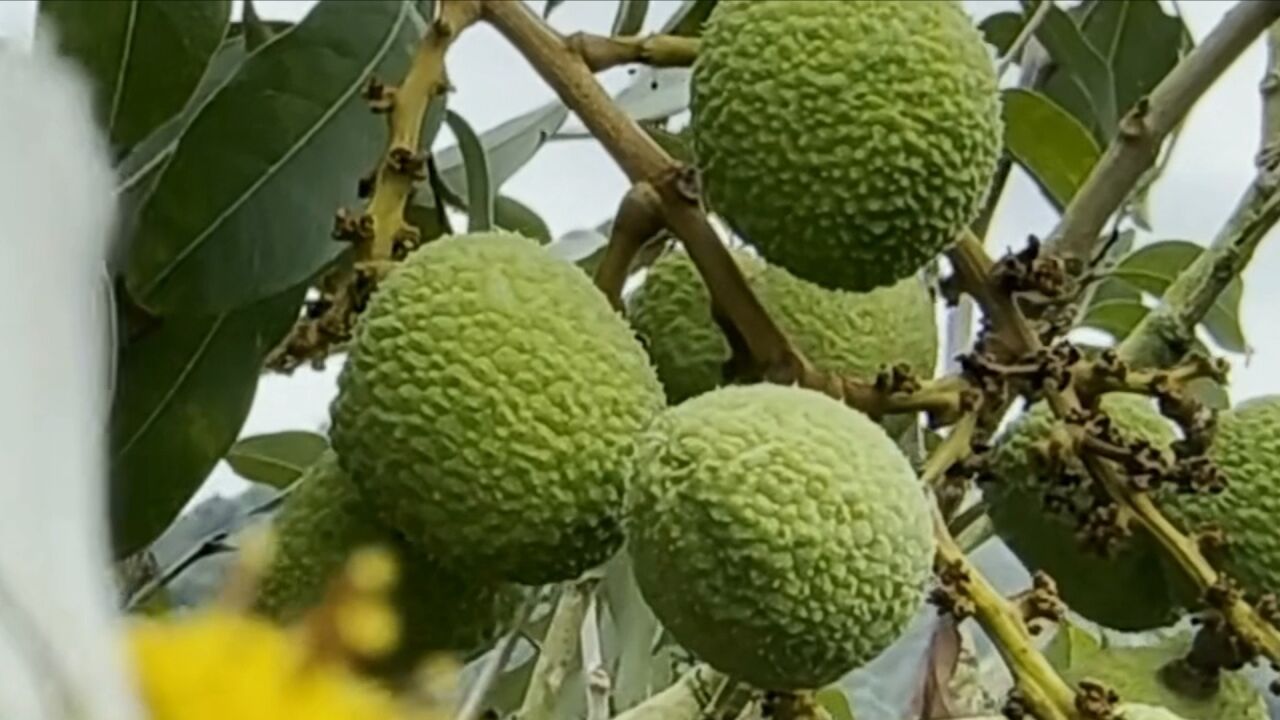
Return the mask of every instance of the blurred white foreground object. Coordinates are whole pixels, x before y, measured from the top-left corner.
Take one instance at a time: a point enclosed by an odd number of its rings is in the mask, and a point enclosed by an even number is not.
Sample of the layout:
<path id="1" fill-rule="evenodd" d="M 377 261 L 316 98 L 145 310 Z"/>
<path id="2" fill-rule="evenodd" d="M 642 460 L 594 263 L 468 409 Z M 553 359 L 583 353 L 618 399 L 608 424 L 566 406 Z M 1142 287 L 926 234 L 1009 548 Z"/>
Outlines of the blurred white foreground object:
<path id="1" fill-rule="evenodd" d="M 104 261 L 115 225 L 114 179 L 104 144 L 92 120 L 89 91 L 74 68 L 38 46 L 31 51 L 0 46 L 0 717 L 28 720 L 132 720 L 140 716 L 126 674 L 119 624 L 110 583 L 106 494 L 106 441 L 111 308 L 104 287 Z"/>

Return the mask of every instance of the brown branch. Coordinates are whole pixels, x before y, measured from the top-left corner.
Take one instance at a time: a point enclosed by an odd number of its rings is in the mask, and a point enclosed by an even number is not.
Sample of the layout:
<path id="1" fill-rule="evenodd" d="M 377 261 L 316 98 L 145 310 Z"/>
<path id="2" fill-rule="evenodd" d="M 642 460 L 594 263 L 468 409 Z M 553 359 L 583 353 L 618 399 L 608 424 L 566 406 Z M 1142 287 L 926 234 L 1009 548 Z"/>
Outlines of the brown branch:
<path id="1" fill-rule="evenodd" d="M 650 184 L 644 182 L 634 185 L 624 196 L 613 224 L 608 245 L 595 273 L 595 282 L 617 310 L 623 310 L 622 294 L 626 280 L 636 257 L 647 242 L 665 228 L 661 208 L 661 201 Z"/>
<path id="2" fill-rule="evenodd" d="M 566 44 L 581 57 L 591 72 L 597 72 L 624 64 L 641 63 L 656 67 L 686 67 L 692 65 L 698 54 L 699 38 L 659 34 L 642 37 L 625 36 L 611 37 L 578 32 L 571 35 L 566 39 Z"/>
<path id="3" fill-rule="evenodd" d="M 668 155 L 661 147 L 612 101 L 583 59 L 560 34 L 546 24 L 523 2 L 486 2 L 482 4 L 483 18 L 507 38 L 523 55 L 595 137 L 634 184 L 648 183 L 661 198 L 665 223 L 682 242 L 711 292 L 714 309 L 728 318 L 747 343 L 752 360 L 760 372 L 798 376 L 803 361 L 757 299 L 703 211 L 696 174 Z"/>
<path id="4" fill-rule="evenodd" d="M 1260 2 L 1239 2 L 1187 57 L 1174 68 L 1150 94 L 1127 113 L 1120 123 L 1118 134 L 1067 207 L 1059 223 L 1049 235 L 1046 246 L 1053 252 L 1082 259 L 1088 259 L 1108 219 L 1121 205 L 1141 177 L 1156 161 L 1160 147 L 1166 137 L 1187 114 L 1200 97 L 1261 33 L 1280 17 L 1280 2 L 1268 0 Z"/>

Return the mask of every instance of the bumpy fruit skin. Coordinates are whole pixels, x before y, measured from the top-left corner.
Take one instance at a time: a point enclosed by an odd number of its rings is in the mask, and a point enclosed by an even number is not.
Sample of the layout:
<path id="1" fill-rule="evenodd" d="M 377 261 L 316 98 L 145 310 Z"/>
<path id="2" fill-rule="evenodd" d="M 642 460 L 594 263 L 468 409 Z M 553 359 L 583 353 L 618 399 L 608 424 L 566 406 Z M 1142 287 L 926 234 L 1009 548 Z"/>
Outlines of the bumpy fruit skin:
<path id="1" fill-rule="evenodd" d="M 864 290 L 903 280 L 948 247 L 977 214 L 988 193 L 1000 153 L 1003 125 L 993 62 L 981 36 L 959 3 L 949 0 L 878 0 L 874 2 L 833 2 L 829 0 L 722 0 L 708 19 L 692 75 L 691 106 L 694 145 L 709 204 L 769 260 L 808 280 L 833 289 Z"/>
<path id="2" fill-rule="evenodd" d="M 1062 600 L 1079 615 L 1106 627 L 1123 631 L 1137 631 L 1166 626 L 1176 620 L 1177 604 L 1171 600 L 1171 591 L 1161 564 L 1161 552 L 1154 538 L 1140 528 L 1107 558 L 1082 547 L 1076 537 L 1077 522 L 1064 511 L 1049 512 L 1043 501 L 1049 485 L 1034 445 L 1050 438 L 1057 423 L 1050 408 L 1040 401 L 1013 422 L 996 442 L 990 460 L 990 477 L 982 484 L 990 517 L 998 534 L 1029 569 L 1045 571 L 1055 579 Z M 1177 434 L 1147 397 L 1113 392 L 1103 397 L 1099 405 L 1125 437 L 1144 439 L 1167 453 Z M 1067 466 L 1078 477 L 1089 477 L 1079 460 L 1072 457 Z M 1084 489 L 1075 495 L 1083 507 L 1087 501 Z"/>
<path id="3" fill-rule="evenodd" d="M 479 233 L 443 238 L 420 247 L 382 282 L 359 324 L 352 351 L 339 378 L 339 394 L 332 407 L 331 439 L 343 462 L 387 523 L 416 545 L 452 566 L 514 582 L 540 584 L 569 579 L 609 558 L 622 543 L 618 513 L 625 481 L 632 472 L 637 435 L 665 405 L 661 386 L 635 333 L 579 268 L 552 256 L 530 239 L 507 233 Z"/>
<path id="4" fill-rule="evenodd" d="M 1276 531 L 1276 522 L 1280 515 L 1280 396 L 1264 396 L 1241 403 L 1230 410 L 1219 414 L 1208 456 L 1227 479 L 1226 491 L 1215 495 L 1172 495 L 1161 504 L 1166 512 L 1184 531 L 1193 532 L 1205 525 L 1214 524 L 1226 531 L 1228 543 L 1226 550 L 1209 554 L 1212 560 L 1250 593 L 1261 594 L 1280 592 L 1280 535 Z M 1182 578 L 1180 571 L 1172 570 L 1176 577 Z"/>
<path id="5" fill-rule="evenodd" d="M 922 280 L 914 275 L 892 286 L 863 293 L 828 290 L 802 279 L 739 248 L 729 251 L 764 307 L 801 352 L 819 368 L 870 382 L 883 365 L 908 364 L 920 377 L 930 377 L 935 369 L 938 347 L 933 297 Z M 712 315 L 710 294 L 687 253 L 681 250 L 666 253 L 653 263 L 642 285 L 628 298 L 628 317 L 645 344 L 672 404 L 722 385 L 722 368 L 731 356 L 731 348 Z"/>
<path id="6" fill-rule="evenodd" d="M 399 566 L 399 580 L 393 599 L 401 621 L 401 638 L 395 652 L 369 666 L 377 674 L 391 677 L 405 673 L 427 654 L 450 651 L 466 656 L 493 641 L 514 612 L 521 595 L 517 587 L 485 582 L 471 581 L 408 547 L 398 535 L 379 524 L 332 452 L 328 452 L 311 467 L 285 501 L 272 523 L 276 545 L 270 565 L 257 594 L 255 610 L 276 621 L 292 624 L 322 600 L 330 582 L 340 573 L 352 552 L 367 544 L 391 548 Z"/>
<path id="7" fill-rule="evenodd" d="M 1117 707 L 1115 714 L 1117 720 L 1187 720 L 1164 708 L 1134 703 L 1124 703 Z"/>
<path id="8" fill-rule="evenodd" d="M 791 386 L 758 384 L 719 388 L 668 409 L 645 436 L 642 469 L 627 493 L 628 550 L 641 594 L 676 641 L 715 668 L 764 689 L 784 690 L 821 687 L 873 658 L 896 639 L 922 605 L 929 582 L 934 550 L 927 496 L 907 460 L 880 427 L 865 416 L 818 392 Z"/>

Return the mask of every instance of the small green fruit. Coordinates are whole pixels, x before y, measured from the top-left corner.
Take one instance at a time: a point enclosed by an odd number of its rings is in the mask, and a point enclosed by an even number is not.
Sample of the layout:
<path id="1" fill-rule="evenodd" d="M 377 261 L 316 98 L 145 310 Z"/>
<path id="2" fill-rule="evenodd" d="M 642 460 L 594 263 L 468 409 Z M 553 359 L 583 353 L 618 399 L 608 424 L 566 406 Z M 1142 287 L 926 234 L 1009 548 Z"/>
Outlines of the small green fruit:
<path id="1" fill-rule="evenodd" d="M 738 248 L 729 252 L 762 304 L 799 350 L 820 369 L 871 382 L 882 367 L 905 364 L 922 377 L 930 377 L 934 371 L 938 348 L 934 298 L 921 278 L 912 276 L 889 287 L 862 293 L 828 290 L 803 280 Z M 722 368 L 732 355 L 730 346 L 712 314 L 710 295 L 690 257 L 683 249 L 665 253 L 652 265 L 642 285 L 628 298 L 628 317 L 644 341 L 672 404 L 722 385 Z"/>
<path id="2" fill-rule="evenodd" d="M 952 0 L 890 0 L 834 2 L 830 0 L 721 0 L 709 16 L 692 76 L 691 109 L 694 145 L 709 204 L 771 262 L 823 287 L 856 290 L 885 286 L 907 278 L 952 244 L 977 215 L 989 191 L 1000 154 L 1003 131 L 999 91 L 991 53 L 961 4 Z"/>
<path id="3" fill-rule="evenodd" d="M 1275 529 L 1280 513 L 1280 396 L 1264 396 L 1247 401 L 1219 414 L 1208 457 L 1226 478 L 1226 490 L 1218 494 L 1172 495 L 1162 503 L 1162 508 L 1187 532 L 1195 532 L 1203 526 L 1214 525 L 1226 532 L 1227 545 L 1224 550 L 1209 553 L 1216 566 L 1222 568 L 1247 591 L 1255 595 L 1280 592 L 1280 538 Z M 1188 582 L 1178 569 L 1171 572 L 1184 583 Z"/>
<path id="4" fill-rule="evenodd" d="M 395 652 L 370 666 L 377 675 L 401 677 L 427 655 L 444 651 L 468 656 L 493 641 L 514 612 L 521 595 L 516 587 L 473 581 L 440 566 L 437 562 L 409 548 L 399 536 L 379 525 L 330 451 L 306 472 L 272 521 L 276 544 L 270 565 L 257 593 L 256 610 L 281 623 L 294 623 L 323 600 L 330 583 L 336 579 L 353 551 L 373 544 L 392 550 L 399 566 L 399 583 L 393 594 L 394 605 L 400 616 L 402 638 Z"/>
<path id="5" fill-rule="evenodd" d="M 922 606 L 931 577 L 934 549 L 928 498 L 912 467 L 884 430 L 864 415 L 818 392 L 791 386 L 758 384 L 719 388 L 666 410 L 646 435 L 640 472 L 627 494 L 628 547 L 640 593 L 675 640 L 716 669 L 763 689 L 782 690 L 821 688 L 875 657 L 898 638 Z"/>
<path id="6" fill-rule="evenodd" d="M 540 584 L 570 579 L 608 559 L 621 545 L 618 512 L 625 482 L 632 472 L 637 435 L 665 405 L 661 387 L 642 347 L 629 326 L 580 268 L 554 257 L 532 240 L 508 233 L 479 233 L 438 239 L 417 249 L 383 281 L 360 321 L 332 409 L 331 439 L 343 462 L 386 523 L 423 550 L 451 566 L 513 582 Z"/>
<path id="7" fill-rule="evenodd" d="M 1188 720 L 1162 707 L 1133 703 L 1124 703 L 1117 707 L 1115 713 L 1116 720 Z"/>
<path id="8" fill-rule="evenodd" d="M 1059 595 L 1072 610 L 1092 621 L 1115 630 L 1136 631 L 1165 626 L 1177 619 L 1177 605 L 1170 598 L 1172 592 L 1161 567 L 1161 551 L 1155 539 L 1139 527 L 1108 557 L 1084 548 L 1077 538 L 1077 521 L 1069 511 L 1046 509 L 1045 497 L 1054 479 L 1047 477 L 1037 444 L 1049 441 L 1061 425 L 1042 401 L 1017 418 L 995 443 L 990 460 L 990 477 L 982 484 L 989 515 L 998 534 L 1029 569 L 1046 571 L 1056 581 Z M 1144 440 L 1167 454 L 1177 437 L 1171 425 L 1145 396 L 1112 392 L 1101 399 L 1100 407 L 1123 437 Z M 1073 508 L 1088 507 L 1094 496 L 1092 483 L 1068 493 Z M 1070 457 L 1065 467 L 1074 477 L 1087 478 L 1088 474 L 1078 458 Z"/>

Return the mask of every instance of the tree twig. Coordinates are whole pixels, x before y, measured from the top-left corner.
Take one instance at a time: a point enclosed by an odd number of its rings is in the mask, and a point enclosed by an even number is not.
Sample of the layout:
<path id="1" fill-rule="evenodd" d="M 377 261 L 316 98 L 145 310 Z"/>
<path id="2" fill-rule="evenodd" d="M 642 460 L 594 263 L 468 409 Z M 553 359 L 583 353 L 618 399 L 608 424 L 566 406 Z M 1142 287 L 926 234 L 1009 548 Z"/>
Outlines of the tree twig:
<path id="1" fill-rule="evenodd" d="M 656 67 L 688 67 L 696 60 L 699 44 L 699 38 L 659 34 L 640 37 L 625 36 L 611 37 L 579 32 L 571 35 L 566 39 L 568 46 L 578 53 L 591 71 L 596 72 L 624 64 L 641 63 Z"/>
<path id="2" fill-rule="evenodd" d="M 665 228 L 661 208 L 661 200 L 650 184 L 642 182 L 635 185 L 624 195 L 611 230 L 609 243 L 595 273 L 595 282 L 616 309 L 623 310 L 622 295 L 625 283 L 635 258 L 647 241 Z"/>
<path id="3" fill-rule="evenodd" d="M 951 535 L 940 508 L 935 504 L 933 508 L 934 532 L 938 545 L 936 566 L 945 586 L 962 597 L 956 605 L 945 609 L 960 618 L 972 614 L 991 638 L 1013 675 L 1020 700 L 1038 720 L 1071 720 L 1075 718 L 1075 692 L 1057 673 L 1045 657 L 1038 651 L 1019 609 L 999 594 L 972 564 Z M 968 600 L 969 605 L 962 605 L 963 600 Z"/>
<path id="4" fill-rule="evenodd" d="M 1160 305 L 1147 314 L 1117 348 L 1121 358 L 1135 367 L 1167 366 L 1177 362 L 1192 345 L 1196 327 L 1231 281 L 1239 275 L 1260 243 L 1280 218 L 1280 177 L 1276 176 L 1280 158 L 1280 24 L 1273 24 L 1267 32 L 1268 57 L 1266 71 L 1260 84 L 1263 112 L 1260 149 L 1255 161 L 1257 166 L 1255 179 L 1238 202 L 1231 216 L 1203 254 L 1181 272 L 1165 292 Z"/>
<path id="5" fill-rule="evenodd" d="M 352 263 L 336 266 L 323 283 L 321 300 L 315 312 L 301 318 L 267 360 L 267 367 L 288 373 L 305 362 L 320 363 L 335 347 L 347 341 L 376 279 L 394 261 L 420 243 L 419 232 L 406 219 L 403 214 L 416 182 L 426 177 L 426 161 L 421 147 L 423 122 L 432 100 L 449 89 L 444 60 L 449 47 L 465 29 L 480 19 L 480 0 L 439 0 L 436 16 L 431 22 L 400 85 L 392 88 L 372 78 L 364 91 L 372 109 L 387 116 L 389 143 L 373 176 L 360 181 L 360 195 L 368 198 L 364 211 L 355 218 L 340 210 L 335 223 L 335 238 L 352 244 Z"/>
<path id="6" fill-rule="evenodd" d="M 1280 3 L 1268 0 L 1260 2 L 1242 1 L 1225 14 L 1219 25 L 1161 81 L 1147 97 L 1137 103 L 1120 122 L 1119 132 L 1065 210 L 1062 217 L 1047 239 L 1047 249 L 1058 254 L 1084 259 L 1089 257 L 1108 219 L 1121 205 L 1140 178 L 1154 163 L 1163 140 L 1187 114 L 1200 97 L 1258 36 L 1280 17 Z"/>

